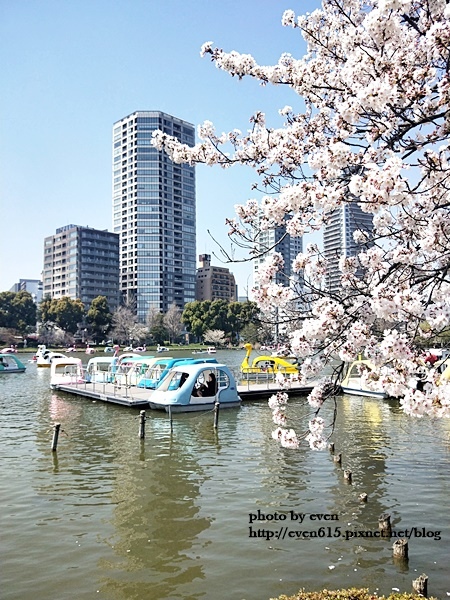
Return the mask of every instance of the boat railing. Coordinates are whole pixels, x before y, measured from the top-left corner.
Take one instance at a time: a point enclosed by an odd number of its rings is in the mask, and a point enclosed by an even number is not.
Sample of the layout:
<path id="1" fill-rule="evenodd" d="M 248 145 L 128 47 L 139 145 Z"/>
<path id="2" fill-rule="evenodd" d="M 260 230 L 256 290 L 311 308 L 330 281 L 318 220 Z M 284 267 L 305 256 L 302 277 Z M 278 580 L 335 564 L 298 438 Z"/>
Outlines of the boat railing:
<path id="1" fill-rule="evenodd" d="M 110 395 L 124 398 L 127 400 L 131 400 L 140 399 L 139 395 L 133 393 L 134 390 L 138 391 L 139 389 L 136 385 L 128 383 L 128 379 L 129 373 L 120 373 L 121 376 L 120 381 L 90 381 L 87 372 L 87 367 L 82 367 L 82 377 L 80 380 L 75 373 L 71 373 L 69 378 L 71 387 L 78 389 L 90 390 L 105 395 Z M 113 377 L 114 373 L 110 373 Z"/>
<path id="2" fill-rule="evenodd" d="M 262 388 L 264 387 L 268 389 L 279 387 L 282 382 L 286 383 L 286 387 L 290 387 L 294 382 L 298 381 L 297 374 L 288 372 L 287 369 L 280 368 L 276 371 L 266 371 L 253 369 L 249 369 L 244 372 L 241 370 L 233 372 L 236 380 L 242 386 L 247 386 L 248 389 L 253 388 L 257 385 Z"/>

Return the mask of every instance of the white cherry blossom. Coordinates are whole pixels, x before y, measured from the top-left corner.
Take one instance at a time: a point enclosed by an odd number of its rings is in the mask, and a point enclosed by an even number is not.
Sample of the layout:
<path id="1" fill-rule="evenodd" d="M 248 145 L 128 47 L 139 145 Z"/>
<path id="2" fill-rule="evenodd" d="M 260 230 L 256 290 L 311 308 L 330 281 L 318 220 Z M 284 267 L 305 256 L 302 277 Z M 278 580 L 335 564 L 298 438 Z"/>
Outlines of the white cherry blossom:
<path id="1" fill-rule="evenodd" d="M 255 111 L 247 131 L 236 130 L 218 134 L 213 124 L 206 120 L 198 129 L 199 141 L 192 148 L 161 132 L 154 132 L 154 147 L 165 151 L 175 162 L 202 163 L 227 168 L 239 163 L 255 168 L 257 186 L 266 196 L 242 201 L 236 206 L 236 217 L 227 220 L 230 237 L 251 259 L 262 254 L 257 233 L 282 224 L 292 237 L 320 231 L 335 210 L 353 202 L 373 218 L 373 230 L 358 229 L 352 237 L 358 251 L 338 257 L 341 283 L 339 294 L 328 294 L 325 280 L 332 267 L 318 246 L 311 245 L 293 259 L 292 270 L 302 285 L 300 292 L 289 280 L 284 287 L 275 278 L 287 269 L 278 253 L 260 265 L 254 298 L 264 312 L 292 310 L 291 347 L 302 360 L 301 377 L 317 377 L 338 358 L 348 363 L 361 353 L 374 363 L 375 370 L 366 376 L 369 384 L 380 385 L 391 394 L 400 398 L 405 412 L 415 416 L 449 417 L 449 385 L 431 370 L 422 391 L 411 386 L 423 364 L 418 339 L 432 341 L 450 326 L 450 106 L 450 5 L 444 0 L 323 0 L 322 8 L 300 17 L 291 8 L 282 15 L 281 25 L 295 29 L 308 45 L 304 57 L 283 53 L 273 66 L 260 65 L 251 55 L 219 49 L 210 41 L 202 46 L 201 55 L 210 57 L 216 66 L 236 78 L 251 77 L 263 84 L 282 85 L 301 100 L 281 107 L 275 116 Z M 320 382 L 310 396 L 310 404 L 318 412 L 333 387 Z M 275 437 L 286 447 L 297 447 L 299 441 L 294 431 L 280 428 Z M 325 447 L 325 437 L 311 426 L 307 440 L 313 449 Z M 292 106 L 303 106 L 299 113 Z"/>

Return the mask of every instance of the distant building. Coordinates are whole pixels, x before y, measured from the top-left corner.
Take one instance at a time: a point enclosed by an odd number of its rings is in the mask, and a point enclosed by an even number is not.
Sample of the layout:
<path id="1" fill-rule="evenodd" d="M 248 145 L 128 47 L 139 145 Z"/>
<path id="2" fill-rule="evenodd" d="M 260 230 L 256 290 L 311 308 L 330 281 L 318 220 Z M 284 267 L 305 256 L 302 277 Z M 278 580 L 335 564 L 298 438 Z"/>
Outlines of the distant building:
<path id="1" fill-rule="evenodd" d="M 196 292 L 196 300 L 200 301 L 211 300 L 225 300 L 229 302 L 235 302 L 237 298 L 237 289 L 234 275 L 230 272 L 228 268 L 213 266 L 211 264 L 211 256 L 207 254 L 203 254 L 199 256 L 199 268 L 197 269 Z"/>
<path id="2" fill-rule="evenodd" d="M 344 205 L 332 212 L 328 224 L 324 227 L 323 242 L 324 254 L 327 261 L 326 290 L 331 293 L 338 293 L 341 289 L 340 279 L 342 274 L 339 269 L 339 259 L 343 256 L 347 257 L 354 256 L 364 248 L 354 242 L 353 235 L 356 230 L 371 232 L 373 228 L 373 218 L 372 214 L 364 212 L 356 202 Z"/>
<path id="3" fill-rule="evenodd" d="M 164 151 L 159 151 L 151 145 L 153 131 L 158 129 L 192 147 L 195 141 L 195 129 L 190 123 L 159 111 L 136 111 L 113 124 L 112 154 L 113 190 L 112 200 L 113 212 L 113 231 L 120 236 L 120 290 L 125 301 L 135 307 L 138 320 L 144 323 L 151 307 L 165 314 L 173 303 L 182 309 L 186 303 L 195 300 L 196 264 L 196 217 L 195 166 L 173 163 Z"/>
<path id="4" fill-rule="evenodd" d="M 20 279 L 18 283 L 14 284 L 10 291 L 13 292 L 26 291 L 30 293 L 33 298 L 34 302 L 38 304 L 42 300 L 43 294 L 43 282 L 40 280 L 24 279 Z"/>
<path id="5" fill-rule="evenodd" d="M 286 226 L 279 226 L 260 232 L 258 240 L 258 247 L 257 249 L 260 254 L 253 262 L 255 285 L 257 285 L 257 276 L 260 265 L 271 255 L 277 253 L 281 254 L 284 260 L 284 269 L 276 274 L 274 283 L 292 287 L 296 285 L 299 280 L 296 274 L 292 273 L 292 263 L 298 254 L 302 252 L 303 246 L 303 241 L 301 237 L 293 237 L 286 233 Z"/>
<path id="6" fill-rule="evenodd" d="M 56 230 L 56 234 L 45 238 L 44 246 L 43 295 L 53 298 L 68 297 L 72 299 L 81 299 L 87 309 L 93 299 L 99 296 L 106 296 L 111 312 L 119 306 L 119 236 L 106 230 L 100 230 L 74 225 L 67 225 Z"/>

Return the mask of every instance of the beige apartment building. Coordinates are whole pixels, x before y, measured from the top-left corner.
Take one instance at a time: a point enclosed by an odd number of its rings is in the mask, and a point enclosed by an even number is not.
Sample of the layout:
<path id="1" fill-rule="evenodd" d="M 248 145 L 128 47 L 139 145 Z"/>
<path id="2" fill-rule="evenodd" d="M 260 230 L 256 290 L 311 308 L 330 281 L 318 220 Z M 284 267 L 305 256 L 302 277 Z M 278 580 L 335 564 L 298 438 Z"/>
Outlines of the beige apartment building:
<path id="1" fill-rule="evenodd" d="M 197 269 L 196 288 L 196 300 L 200 301 L 211 300 L 225 300 L 231 302 L 237 301 L 237 290 L 234 276 L 227 268 L 214 266 L 211 265 L 211 256 L 207 254 L 203 254 L 199 256 L 199 268 Z"/>

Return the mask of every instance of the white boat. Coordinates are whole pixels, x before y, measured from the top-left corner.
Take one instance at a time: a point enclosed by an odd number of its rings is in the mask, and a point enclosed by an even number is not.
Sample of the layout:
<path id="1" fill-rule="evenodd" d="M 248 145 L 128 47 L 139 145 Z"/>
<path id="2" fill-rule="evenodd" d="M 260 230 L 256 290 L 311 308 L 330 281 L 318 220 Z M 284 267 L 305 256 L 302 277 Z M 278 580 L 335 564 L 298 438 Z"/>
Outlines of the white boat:
<path id="1" fill-rule="evenodd" d="M 113 382 L 120 386 L 137 386 L 141 379 L 145 377 L 145 373 L 150 369 L 155 361 L 160 360 L 156 357 L 150 356 L 132 355 L 134 356 L 129 356 L 122 359 L 114 371 L 114 375 Z"/>
<path id="2" fill-rule="evenodd" d="M 111 371 L 114 357 L 99 356 L 89 359 L 86 369 L 85 378 L 87 382 L 94 383 L 107 383 L 111 382 L 113 376 Z"/>
<path id="3" fill-rule="evenodd" d="M 45 345 L 39 345 L 36 354 L 36 363 L 37 367 L 50 367 L 53 359 L 60 358 L 66 358 L 65 354 L 58 352 L 54 352 L 48 349 L 47 349 Z"/>
<path id="4" fill-rule="evenodd" d="M 351 363 L 341 383 L 342 392 L 346 394 L 378 398 L 387 398 L 388 394 L 382 388 L 381 382 L 373 381 L 368 384 L 367 379 L 364 374 L 374 370 L 374 365 L 368 360 L 360 359 Z"/>
<path id="5" fill-rule="evenodd" d="M 174 366 L 149 397 L 149 408 L 175 412 L 186 412 L 212 410 L 216 404 L 221 408 L 240 407 L 241 401 L 233 375 L 228 367 L 223 364 L 205 363 L 189 364 L 185 363 Z"/>
<path id="6" fill-rule="evenodd" d="M 168 352 L 169 350 L 169 348 L 164 346 L 162 346 L 158 344 L 156 351 L 159 353 L 164 352 Z"/>
<path id="7" fill-rule="evenodd" d="M 211 346 L 207 348 L 207 353 L 210 354 L 215 354 L 216 352 L 216 348 L 212 346 Z"/>
<path id="8" fill-rule="evenodd" d="M 26 368 L 24 364 L 18 359 L 18 357 L 13 354 L 8 353 L 4 355 L 0 356 L 0 374 L 4 374 L 19 373 L 25 372 Z"/>
<path id="9" fill-rule="evenodd" d="M 63 358 L 56 358 L 51 362 L 50 369 L 51 367 L 50 376 L 50 387 L 57 390 L 59 386 L 76 385 L 81 383 L 85 383 L 81 358 L 69 357 L 65 357 Z"/>

